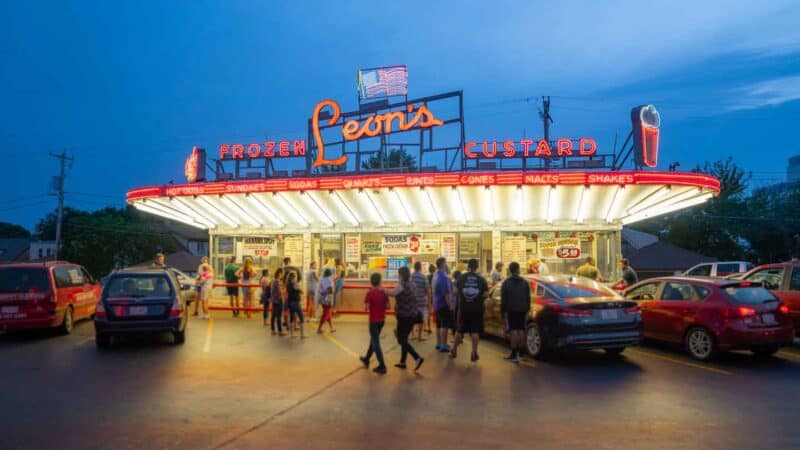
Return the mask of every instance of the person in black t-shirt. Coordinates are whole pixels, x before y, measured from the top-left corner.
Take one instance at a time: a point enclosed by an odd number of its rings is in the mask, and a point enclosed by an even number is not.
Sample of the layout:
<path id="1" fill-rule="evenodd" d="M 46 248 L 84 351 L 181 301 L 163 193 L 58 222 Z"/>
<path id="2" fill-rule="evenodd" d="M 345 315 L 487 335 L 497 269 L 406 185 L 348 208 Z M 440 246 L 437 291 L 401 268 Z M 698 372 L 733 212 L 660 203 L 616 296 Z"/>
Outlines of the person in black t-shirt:
<path id="1" fill-rule="evenodd" d="M 455 341 L 450 354 L 454 359 L 457 355 L 457 349 L 463 340 L 464 334 L 469 334 L 472 341 L 471 362 L 477 361 L 479 357 L 477 352 L 480 336 L 484 329 L 484 301 L 488 292 L 488 285 L 485 279 L 477 273 L 478 263 L 477 259 L 470 259 L 468 263 L 468 271 L 458 278 L 455 289 L 458 301 L 457 326 Z"/>

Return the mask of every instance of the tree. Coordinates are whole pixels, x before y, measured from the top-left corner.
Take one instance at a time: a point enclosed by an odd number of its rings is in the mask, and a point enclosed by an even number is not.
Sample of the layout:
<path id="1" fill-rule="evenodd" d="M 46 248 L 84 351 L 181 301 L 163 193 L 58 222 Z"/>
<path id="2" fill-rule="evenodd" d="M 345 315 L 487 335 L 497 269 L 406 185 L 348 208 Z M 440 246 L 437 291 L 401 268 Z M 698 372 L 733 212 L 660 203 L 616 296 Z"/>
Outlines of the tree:
<path id="1" fill-rule="evenodd" d="M 30 238 L 31 234 L 28 230 L 23 227 L 19 225 L 5 222 L 0 222 L 0 238 Z"/>
<path id="2" fill-rule="evenodd" d="M 417 167 L 416 158 L 408 153 L 405 148 L 394 148 L 389 151 L 384 161 L 384 154 L 381 152 L 371 155 L 367 160 L 362 163 L 362 169 L 370 170 L 392 168 L 403 168 L 409 171 L 415 171 Z M 381 163 L 383 160 L 383 166 Z"/>

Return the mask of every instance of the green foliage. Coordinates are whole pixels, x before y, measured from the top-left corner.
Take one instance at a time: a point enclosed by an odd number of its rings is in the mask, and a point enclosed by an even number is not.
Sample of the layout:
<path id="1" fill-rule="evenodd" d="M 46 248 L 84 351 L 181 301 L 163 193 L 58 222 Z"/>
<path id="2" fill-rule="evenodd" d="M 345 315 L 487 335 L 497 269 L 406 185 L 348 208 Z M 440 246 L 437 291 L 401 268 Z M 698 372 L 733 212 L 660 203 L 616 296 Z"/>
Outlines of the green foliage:
<path id="1" fill-rule="evenodd" d="M 362 169 L 371 170 L 385 168 L 397 168 L 402 167 L 409 171 L 413 171 L 416 170 L 417 166 L 416 158 L 408 153 L 404 148 L 396 148 L 389 151 L 385 159 L 382 153 L 372 154 L 367 160 L 362 163 Z M 381 165 L 382 159 L 383 161 L 383 165 Z"/>
<path id="2" fill-rule="evenodd" d="M 32 235 L 28 230 L 23 227 L 19 225 L 5 222 L 0 222 L 0 238 L 28 238 Z"/>

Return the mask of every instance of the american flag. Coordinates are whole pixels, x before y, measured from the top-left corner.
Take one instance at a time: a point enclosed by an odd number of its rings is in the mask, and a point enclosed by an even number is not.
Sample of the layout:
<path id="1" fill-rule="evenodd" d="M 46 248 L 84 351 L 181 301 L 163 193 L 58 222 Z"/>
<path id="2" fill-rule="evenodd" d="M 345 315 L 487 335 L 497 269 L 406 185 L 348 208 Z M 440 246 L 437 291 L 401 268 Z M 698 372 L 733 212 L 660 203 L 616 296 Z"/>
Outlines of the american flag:
<path id="1" fill-rule="evenodd" d="M 367 99 L 380 97 L 403 96 L 407 96 L 407 70 L 406 66 L 392 66 L 363 70 L 359 70 L 359 82 L 358 84 L 360 99 Z"/>

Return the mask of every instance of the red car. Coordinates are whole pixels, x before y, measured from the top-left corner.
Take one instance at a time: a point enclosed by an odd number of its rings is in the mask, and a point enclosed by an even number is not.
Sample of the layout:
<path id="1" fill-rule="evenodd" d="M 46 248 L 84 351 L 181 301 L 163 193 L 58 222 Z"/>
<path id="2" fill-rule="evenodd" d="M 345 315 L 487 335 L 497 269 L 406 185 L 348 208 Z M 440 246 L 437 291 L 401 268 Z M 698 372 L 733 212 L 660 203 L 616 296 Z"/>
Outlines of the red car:
<path id="1" fill-rule="evenodd" d="M 638 302 L 644 325 L 643 333 L 645 338 L 682 344 L 689 355 L 698 360 L 712 360 L 721 350 L 748 349 L 759 355 L 772 355 L 781 347 L 793 344 L 794 330 L 787 305 L 782 303 L 760 283 L 738 280 L 682 277 L 664 277 L 645 280 L 634 285 L 624 292 L 627 298 Z"/>
<path id="2" fill-rule="evenodd" d="M 9 330 L 58 327 L 60 332 L 64 334 L 71 333 L 75 321 L 92 317 L 95 312 L 96 305 L 101 293 L 101 287 L 82 266 L 58 261 L 57 262 L 9 264 L 0 266 L 0 330 Z"/>
<path id="3" fill-rule="evenodd" d="M 755 282 L 760 282 L 776 296 L 783 304 L 787 305 L 789 311 L 789 315 L 793 321 L 796 333 L 800 334 L 800 262 L 796 262 L 781 263 L 764 265 L 754 268 L 745 274 L 742 279 Z"/>

